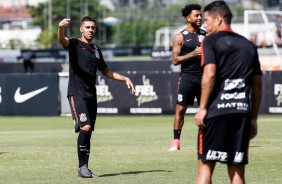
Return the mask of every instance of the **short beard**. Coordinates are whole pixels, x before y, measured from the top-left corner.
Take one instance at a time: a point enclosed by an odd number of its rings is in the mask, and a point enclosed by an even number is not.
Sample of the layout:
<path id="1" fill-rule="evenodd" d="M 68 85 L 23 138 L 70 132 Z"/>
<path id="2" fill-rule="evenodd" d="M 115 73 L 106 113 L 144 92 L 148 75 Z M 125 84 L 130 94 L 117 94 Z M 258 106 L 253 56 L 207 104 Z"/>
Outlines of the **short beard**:
<path id="1" fill-rule="evenodd" d="M 202 25 L 198 26 L 199 25 L 195 22 L 191 22 L 193 23 L 190 23 L 192 27 L 196 27 L 200 28 L 201 26 Z"/>

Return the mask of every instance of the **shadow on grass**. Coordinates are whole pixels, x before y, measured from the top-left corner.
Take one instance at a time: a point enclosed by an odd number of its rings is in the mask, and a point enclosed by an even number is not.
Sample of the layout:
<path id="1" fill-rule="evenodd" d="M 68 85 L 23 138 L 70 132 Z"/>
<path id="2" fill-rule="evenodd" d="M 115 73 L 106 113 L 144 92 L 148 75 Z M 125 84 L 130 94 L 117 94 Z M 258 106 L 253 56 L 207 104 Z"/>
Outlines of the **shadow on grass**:
<path id="1" fill-rule="evenodd" d="M 139 174 L 153 172 L 171 172 L 173 171 L 159 170 L 150 170 L 148 171 L 137 171 L 125 172 L 117 173 L 107 174 L 99 175 L 99 177 L 108 177 L 122 175 L 126 175 Z"/>
<path id="2" fill-rule="evenodd" d="M 10 152 L 0 152 L 0 156 L 2 154 L 8 154 Z"/>
<path id="3" fill-rule="evenodd" d="M 254 147 L 254 148 L 258 147 L 262 147 L 263 146 L 253 145 L 248 147 Z"/>

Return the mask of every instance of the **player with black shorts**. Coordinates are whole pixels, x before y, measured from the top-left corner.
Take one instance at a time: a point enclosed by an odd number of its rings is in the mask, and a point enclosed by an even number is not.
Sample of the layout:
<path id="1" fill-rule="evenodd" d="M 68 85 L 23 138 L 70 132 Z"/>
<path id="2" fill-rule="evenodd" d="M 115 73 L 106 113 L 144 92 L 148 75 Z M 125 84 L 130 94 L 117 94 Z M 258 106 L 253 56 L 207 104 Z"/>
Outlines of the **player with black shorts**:
<path id="1" fill-rule="evenodd" d="M 172 59 L 172 63 L 175 65 L 181 65 L 181 72 L 179 76 L 177 94 L 177 99 L 175 112 L 174 125 L 174 138 L 171 145 L 169 151 L 173 151 L 180 150 L 180 139 L 182 128 L 184 124 L 184 117 L 188 106 L 193 106 L 195 97 L 199 103 L 200 98 L 201 86 L 202 69 L 200 65 L 201 55 L 201 43 L 207 32 L 200 28 L 201 26 L 201 6 L 197 4 L 190 4 L 185 6 L 182 10 L 182 16 L 186 19 L 187 23 L 187 27 L 179 33 L 175 35 L 173 42 Z"/>
<path id="2" fill-rule="evenodd" d="M 88 167 L 88 163 L 90 152 L 90 144 L 91 135 L 94 130 L 96 119 L 97 111 L 96 88 L 96 71 L 99 70 L 107 77 L 114 80 L 124 81 L 132 94 L 134 93 L 134 87 L 130 79 L 115 72 L 107 68 L 107 65 L 104 60 L 100 48 L 96 45 L 92 43 L 93 37 L 96 31 L 96 21 L 92 18 L 87 16 L 83 18 L 82 17 L 80 29 L 81 33 L 81 38 L 69 38 L 64 36 L 64 28 L 70 24 L 70 19 L 64 19 L 59 23 L 58 30 L 58 40 L 69 53 L 69 70 L 68 97 L 71 109 L 75 130 L 78 134 L 77 145 L 77 149 L 79 165 L 78 174 L 80 177 L 87 178 L 97 177 Z"/>
<path id="3" fill-rule="evenodd" d="M 261 94 L 261 80 L 262 72 L 261 70 L 256 46 L 244 37 L 232 31 L 230 26 L 232 17 L 232 14 L 227 4 L 223 1 L 215 1 L 206 6 L 204 10 L 204 26 L 209 35 L 204 40 L 202 44 L 202 58 L 203 70 L 201 98 L 200 102 L 199 111 L 195 116 L 195 124 L 199 127 L 198 142 L 198 175 L 197 184 L 208 183 L 212 183 L 212 176 L 215 166 L 215 162 L 227 163 L 229 176 L 232 183 L 245 183 L 245 166 L 248 162 L 248 151 L 250 139 L 255 137 L 257 133 L 257 120 Z"/>

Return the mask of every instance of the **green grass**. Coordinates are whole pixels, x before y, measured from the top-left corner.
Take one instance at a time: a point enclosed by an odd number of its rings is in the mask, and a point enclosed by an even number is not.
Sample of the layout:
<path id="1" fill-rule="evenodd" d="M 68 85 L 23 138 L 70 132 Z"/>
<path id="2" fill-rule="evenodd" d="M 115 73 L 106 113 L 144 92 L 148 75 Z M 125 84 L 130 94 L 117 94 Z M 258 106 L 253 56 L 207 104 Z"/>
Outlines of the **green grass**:
<path id="1" fill-rule="evenodd" d="M 139 60 L 141 61 L 146 60 L 150 60 L 152 59 L 150 55 L 135 55 L 133 56 L 115 56 L 111 59 L 114 61 L 130 61 L 134 60 L 139 61 Z"/>
<path id="2" fill-rule="evenodd" d="M 89 167 L 101 177 L 94 179 L 82 179 L 77 177 L 77 165 L 76 142 L 77 136 L 74 132 L 71 117 L 0 117 L 0 183 L 6 184 L 55 183 L 65 184 L 81 183 L 128 184 L 154 184 L 195 183 L 197 173 L 196 142 L 197 128 L 193 122 L 193 116 L 186 116 L 184 129 L 182 134 L 181 151 L 175 152 L 168 152 L 172 137 L 172 127 L 173 115 L 169 116 L 99 116 L 97 120 L 96 129 L 91 142 L 92 149 Z M 282 159 L 282 116 L 259 116 L 259 134 L 250 144 L 250 162 L 247 166 L 246 179 L 248 184 L 275 184 L 281 183 Z M 229 181 L 225 165 L 217 164 L 212 183 L 219 184 L 227 184 Z"/>

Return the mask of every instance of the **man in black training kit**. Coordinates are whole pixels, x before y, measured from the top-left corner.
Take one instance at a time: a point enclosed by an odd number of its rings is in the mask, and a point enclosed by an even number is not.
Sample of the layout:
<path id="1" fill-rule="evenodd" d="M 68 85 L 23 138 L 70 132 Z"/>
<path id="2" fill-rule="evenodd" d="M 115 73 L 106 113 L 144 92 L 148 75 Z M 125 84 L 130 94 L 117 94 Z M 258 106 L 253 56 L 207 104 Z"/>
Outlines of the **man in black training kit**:
<path id="1" fill-rule="evenodd" d="M 205 7 L 204 12 L 204 26 L 209 36 L 205 38 L 202 44 L 202 57 L 203 71 L 201 97 L 199 110 L 195 117 L 195 124 L 199 127 L 198 140 L 198 173 L 197 184 L 207 184 L 212 183 L 212 175 L 217 161 L 227 165 L 229 177 L 232 184 L 245 184 L 245 166 L 248 162 L 248 157 L 249 141 L 257 135 L 257 119 L 261 96 L 261 81 L 262 75 L 256 46 L 244 37 L 232 31 L 230 26 L 232 18 L 232 14 L 227 4 L 223 1 L 214 1 Z"/>
<path id="2" fill-rule="evenodd" d="M 96 88 L 95 86 L 96 82 L 96 71 L 99 70 L 107 77 L 114 80 L 124 81 L 132 94 L 134 93 L 134 87 L 130 79 L 115 72 L 107 68 L 107 66 L 103 58 L 101 51 L 98 46 L 91 42 L 96 31 L 96 21 L 92 18 L 87 16 L 83 18 L 82 17 L 80 29 L 81 33 L 81 38 L 69 38 L 64 36 L 64 28 L 70 24 L 70 19 L 64 19 L 59 23 L 58 30 L 58 40 L 63 47 L 69 51 L 69 73 L 68 96 L 75 128 L 75 132 L 79 132 L 77 142 L 77 146 L 79 165 L 78 173 L 80 177 L 87 178 L 98 177 L 88 169 L 88 163 L 90 152 L 90 144 L 91 134 L 94 129 L 96 119 L 97 111 Z"/>
<path id="3" fill-rule="evenodd" d="M 200 28 L 202 24 L 201 6 L 197 4 L 190 4 L 185 6 L 182 10 L 182 16 L 186 19 L 187 23 L 187 27 L 179 33 L 175 35 L 173 42 L 172 59 L 172 63 L 175 65 L 181 65 L 181 71 L 178 82 L 177 97 L 174 122 L 174 138 L 172 142 L 171 147 L 168 151 L 175 151 L 180 149 L 180 140 L 181 132 L 184 122 L 184 117 L 188 106 L 193 106 L 195 98 L 196 97 L 198 103 L 200 99 L 201 85 L 202 69 L 200 65 L 201 57 L 201 50 L 200 46 L 202 41 L 206 34 L 206 32 Z"/>

